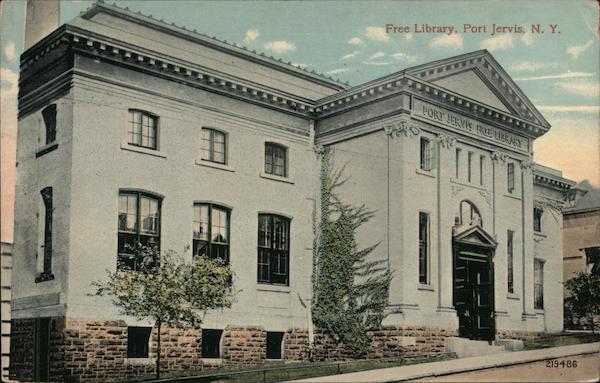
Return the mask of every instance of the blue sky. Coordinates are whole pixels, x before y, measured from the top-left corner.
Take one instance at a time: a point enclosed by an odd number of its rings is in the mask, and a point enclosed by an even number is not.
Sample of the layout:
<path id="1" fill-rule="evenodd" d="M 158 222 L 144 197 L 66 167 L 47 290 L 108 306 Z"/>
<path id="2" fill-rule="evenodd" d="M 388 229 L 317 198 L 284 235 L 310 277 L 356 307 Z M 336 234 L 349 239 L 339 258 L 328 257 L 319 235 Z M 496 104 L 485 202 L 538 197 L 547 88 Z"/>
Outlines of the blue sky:
<path id="1" fill-rule="evenodd" d="M 256 1 L 250 2 L 228 1 L 113 1 L 118 5 L 193 30 L 253 49 L 356 85 L 407 67 L 484 48 L 488 49 L 553 126 L 550 132 L 538 140 L 534 147 L 536 161 L 563 170 L 566 176 L 577 181 L 588 179 L 594 186 L 600 186 L 600 118 L 598 8 L 595 1 L 374 1 L 368 2 L 350 1 Z M 13 145 L 16 128 L 15 108 L 16 84 L 18 77 L 18 57 L 22 50 L 26 0 L 6 0 L 1 3 L 1 32 L 2 122 L 3 160 L 15 150 L 5 145 Z M 62 0 L 60 9 L 61 23 L 67 22 L 94 3 L 87 0 Z M 492 24 L 509 27 L 520 26 L 530 32 L 532 24 L 541 24 L 544 34 L 501 33 L 491 36 Z M 458 33 L 416 33 L 415 25 L 453 26 Z M 386 24 L 410 27 L 411 33 L 385 33 Z M 464 23 L 476 26 L 486 25 L 486 32 L 464 32 Z M 548 24 L 558 24 L 556 33 L 552 34 Z"/>

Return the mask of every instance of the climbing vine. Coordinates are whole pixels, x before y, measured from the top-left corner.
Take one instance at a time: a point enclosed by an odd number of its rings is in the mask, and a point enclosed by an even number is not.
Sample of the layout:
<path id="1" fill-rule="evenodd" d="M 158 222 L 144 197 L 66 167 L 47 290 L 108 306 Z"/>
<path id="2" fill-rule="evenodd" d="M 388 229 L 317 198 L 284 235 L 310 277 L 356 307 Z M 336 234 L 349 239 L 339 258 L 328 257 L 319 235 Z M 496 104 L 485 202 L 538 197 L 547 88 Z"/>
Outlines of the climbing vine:
<path id="1" fill-rule="evenodd" d="M 380 328 L 385 315 L 384 311 L 388 301 L 388 293 L 392 275 L 385 260 L 370 260 L 368 256 L 378 245 L 376 244 L 360 249 L 355 238 L 357 230 L 375 215 L 364 206 L 355 207 L 342 201 L 335 191 L 346 182 L 348 178 L 343 178 L 344 167 L 338 170 L 334 169 L 332 154 L 328 149 L 322 153 L 320 214 L 315 219 L 315 231 L 313 267 L 313 301 L 312 308 L 313 322 L 318 329 L 330 335 L 338 343 L 345 345 L 356 355 L 365 354 L 369 347 L 370 341 L 367 331 Z"/>

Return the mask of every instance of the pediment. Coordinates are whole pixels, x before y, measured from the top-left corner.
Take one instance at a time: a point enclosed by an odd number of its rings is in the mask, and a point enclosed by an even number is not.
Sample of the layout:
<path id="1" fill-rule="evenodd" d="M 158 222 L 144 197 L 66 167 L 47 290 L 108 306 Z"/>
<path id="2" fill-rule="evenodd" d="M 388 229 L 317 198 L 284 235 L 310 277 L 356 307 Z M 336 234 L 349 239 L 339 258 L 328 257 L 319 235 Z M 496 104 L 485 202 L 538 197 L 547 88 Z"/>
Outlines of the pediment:
<path id="1" fill-rule="evenodd" d="M 472 245 L 493 248 L 497 247 L 497 243 L 494 238 L 479 226 L 470 226 L 461 230 L 454 234 L 454 240 L 458 242 Z"/>
<path id="2" fill-rule="evenodd" d="M 433 85 L 480 102 L 504 112 L 510 113 L 515 116 L 549 128 L 549 124 L 516 84 L 486 49 L 470 53 L 413 67 L 406 70 L 406 74 L 428 82 Z"/>

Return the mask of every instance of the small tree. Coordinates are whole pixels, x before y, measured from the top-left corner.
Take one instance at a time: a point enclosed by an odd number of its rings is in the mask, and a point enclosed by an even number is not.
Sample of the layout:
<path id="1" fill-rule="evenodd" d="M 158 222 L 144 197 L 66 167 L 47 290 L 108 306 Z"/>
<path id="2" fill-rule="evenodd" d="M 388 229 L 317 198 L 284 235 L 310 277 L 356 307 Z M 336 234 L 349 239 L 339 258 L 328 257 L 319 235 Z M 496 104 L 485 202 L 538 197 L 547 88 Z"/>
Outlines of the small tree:
<path id="1" fill-rule="evenodd" d="M 138 244 L 132 249 L 138 266 L 137 271 L 108 271 L 108 280 L 92 282 L 97 289 L 94 295 L 111 297 L 114 305 L 118 307 L 123 314 L 142 319 L 150 318 L 154 320 L 157 331 L 156 379 L 160 379 L 161 333 L 161 324 L 199 326 L 206 311 L 212 309 L 230 307 L 234 296 L 231 285 L 232 271 L 222 260 L 198 256 L 187 262 L 179 255 L 173 251 L 168 251 L 161 255 L 155 247 L 148 247 Z"/>
<path id="2" fill-rule="evenodd" d="M 378 243 L 359 250 L 355 237 L 360 226 L 368 222 L 375 215 L 364 206 L 355 207 L 343 202 L 334 191 L 348 180 L 342 178 L 344 168 L 334 171 L 330 152 L 325 150 L 322 160 L 320 218 L 315 228 L 315 236 L 313 269 L 313 318 L 316 326 L 332 336 L 335 341 L 344 344 L 356 355 L 364 354 L 368 349 L 371 342 L 366 331 L 379 328 L 385 315 L 384 311 L 388 301 L 388 293 L 392 274 L 383 260 L 366 260 L 370 253 L 376 248 Z"/>
<path id="3" fill-rule="evenodd" d="M 594 275 L 584 272 L 580 272 L 573 278 L 565 282 L 565 286 L 569 291 L 571 295 L 568 299 L 569 305 L 574 315 L 580 318 L 586 318 L 593 333 L 595 333 L 595 329 L 597 325 L 595 321 L 595 316 L 600 315 L 600 275 Z"/>

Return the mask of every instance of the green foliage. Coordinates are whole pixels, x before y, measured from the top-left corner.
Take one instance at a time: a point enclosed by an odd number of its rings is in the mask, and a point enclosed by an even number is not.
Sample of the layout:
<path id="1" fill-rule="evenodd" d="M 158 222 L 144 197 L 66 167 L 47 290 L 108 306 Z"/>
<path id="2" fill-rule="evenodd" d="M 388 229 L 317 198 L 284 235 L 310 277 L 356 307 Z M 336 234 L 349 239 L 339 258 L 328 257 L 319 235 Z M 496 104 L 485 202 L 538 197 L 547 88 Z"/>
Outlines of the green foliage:
<path id="1" fill-rule="evenodd" d="M 107 280 L 103 282 L 92 282 L 97 288 L 95 295 L 111 297 L 113 303 L 126 315 L 134 316 L 139 319 L 150 318 L 169 324 L 199 325 L 206 310 L 219 308 L 230 307 L 234 293 L 229 282 L 232 276 L 230 268 L 219 259 L 210 259 L 206 257 L 195 257 L 190 261 L 185 261 L 180 255 L 170 250 L 161 255 L 153 248 L 138 245 L 134 250 L 140 271 L 121 271 L 109 272 Z"/>
<path id="2" fill-rule="evenodd" d="M 123 314 L 142 319 L 154 318 L 157 329 L 156 379 L 160 378 L 160 363 L 161 349 L 160 336 L 162 324 L 199 326 L 206 311 L 212 309 L 231 307 L 235 293 L 231 286 L 232 273 L 230 267 L 221 260 L 198 256 L 189 261 L 172 251 L 168 251 L 161 255 L 156 247 L 148 247 L 138 244 L 132 249 L 138 266 L 138 270 L 108 272 L 108 278 L 104 281 L 91 283 L 97 288 L 94 295 L 101 296 L 110 296 L 113 304 L 119 308 Z"/>
<path id="3" fill-rule="evenodd" d="M 315 235 L 313 269 L 313 301 L 312 312 L 315 325 L 320 329 L 331 335 L 335 341 L 344 344 L 357 355 L 365 354 L 369 347 L 370 341 L 367 331 L 381 327 L 381 323 L 385 316 L 384 311 L 387 304 L 389 288 L 392 275 L 385 260 L 368 260 L 368 255 L 376 248 L 377 244 L 359 250 L 355 237 L 360 226 L 368 222 L 375 215 L 364 206 L 355 207 L 343 202 L 334 191 L 348 180 L 341 177 L 345 168 L 335 171 L 330 152 L 326 150 L 322 157 L 320 218 L 315 226 Z"/>
<path id="4" fill-rule="evenodd" d="M 580 272 L 573 278 L 565 282 L 565 286 L 569 291 L 571 295 L 568 299 L 568 306 L 572 313 L 582 319 L 586 318 L 593 333 L 597 325 L 594 319 L 595 316 L 600 315 L 600 275 L 594 275 L 584 272 Z"/>

